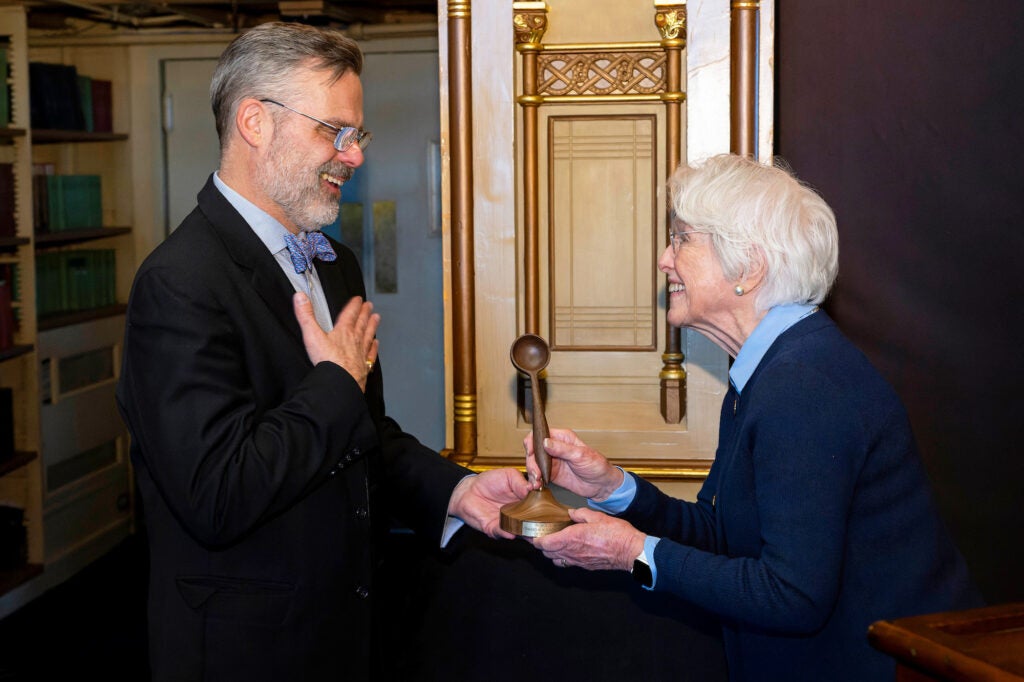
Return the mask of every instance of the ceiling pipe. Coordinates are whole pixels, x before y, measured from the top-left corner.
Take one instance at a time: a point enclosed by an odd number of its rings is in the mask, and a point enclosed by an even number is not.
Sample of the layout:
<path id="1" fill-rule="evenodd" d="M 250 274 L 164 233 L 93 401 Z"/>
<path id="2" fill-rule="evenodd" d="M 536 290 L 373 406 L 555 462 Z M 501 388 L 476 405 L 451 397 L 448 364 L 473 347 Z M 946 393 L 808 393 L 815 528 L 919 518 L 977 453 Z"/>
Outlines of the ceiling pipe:
<path id="1" fill-rule="evenodd" d="M 211 28 L 222 28 L 223 24 L 213 22 L 198 16 L 186 13 L 174 11 L 165 4 L 156 5 L 150 2 L 144 2 L 143 4 L 154 9 L 173 12 L 161 16 L 141 18 L 123 14 L 116 9 L 109 9 L 96 5 L 78 0 L 52 0 L 55 2 L 85 10 L 94 14 L 94 19 L 120 25 L 125 25 L 137 28 L 162 25 L 176 21 L 187 21 Z"/>

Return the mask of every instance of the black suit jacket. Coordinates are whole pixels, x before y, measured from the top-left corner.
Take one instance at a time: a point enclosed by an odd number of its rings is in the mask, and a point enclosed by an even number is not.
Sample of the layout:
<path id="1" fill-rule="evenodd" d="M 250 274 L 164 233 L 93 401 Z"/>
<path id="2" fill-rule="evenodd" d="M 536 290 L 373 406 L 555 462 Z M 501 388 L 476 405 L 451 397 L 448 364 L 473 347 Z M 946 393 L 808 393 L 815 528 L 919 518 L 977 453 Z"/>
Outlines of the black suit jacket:
<path id="1" fill-rule="evenodd" d="M 347 373 L 334 363 L 310 364 L 292 308 L 293 288 L 266 247 L 209 179 L 198 197 L 198 206 L 144 262 L 136 276 L 129 302 L 122 371 L 117 388 L 118 405 L 131 433 L 131 450 L 147 524 L 151 554 L 149 602 L 150 654 L 154 680 L 331 680 L 367 678 L 374 532 L 393 517 L 427 537 L 440 539 L 450 493 L 466 471 L 421 445 L 385 415 L 380 365 L 369 376 L 365 396 Z M 365 296 L 361 273 L 352 251 L 334 242 L 338 260 L 316 265 L 333 317 L 352 296 Z"/>

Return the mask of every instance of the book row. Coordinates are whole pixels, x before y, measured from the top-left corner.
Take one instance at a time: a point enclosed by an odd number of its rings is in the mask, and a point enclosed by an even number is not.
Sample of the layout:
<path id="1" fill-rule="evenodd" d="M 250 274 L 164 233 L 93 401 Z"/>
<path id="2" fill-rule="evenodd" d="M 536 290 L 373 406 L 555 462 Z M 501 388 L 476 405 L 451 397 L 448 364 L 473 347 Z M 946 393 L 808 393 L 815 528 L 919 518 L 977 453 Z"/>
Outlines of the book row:
<path id="1" fill-rule="evenodd" d="M 32 128 L 97 132 L 112 132 L 112 83 L 108 80 L 91 78 L 78 73 L 76 67 L 70 65 L 29 62 L 30 101 L 30 115 Z"/>
<path id="2" fill-rule="evenodd" d="M 43 253 L 36 256 L 37 313 L 40 317 L 61 313 L 76 312 L 116 304 L 116 270 L 115 253 L 113 249 L 78 250 Z"/>
<path id="3" fill-rule="evenodd" d="M 50 164 L 40 164 L 33 167 L 33 220 L 36 233 L 50 233 L 102 227 L 102 183 L 100 175 L 55 175 Z M 12 164 L 0 163 L 0 237 L 11 237 L 16 235 L 15 205 L 16 193 L 16 181 Z"/>
<path id="4" fill-rule="evenodd" d="M 34 228 L 37 233 L 50 233 L 102 227 L 101 177 L 97 175 L 62 175 L 52 174 L 46 166 L 35 165 L 33 176 L 33 190 Z"/>

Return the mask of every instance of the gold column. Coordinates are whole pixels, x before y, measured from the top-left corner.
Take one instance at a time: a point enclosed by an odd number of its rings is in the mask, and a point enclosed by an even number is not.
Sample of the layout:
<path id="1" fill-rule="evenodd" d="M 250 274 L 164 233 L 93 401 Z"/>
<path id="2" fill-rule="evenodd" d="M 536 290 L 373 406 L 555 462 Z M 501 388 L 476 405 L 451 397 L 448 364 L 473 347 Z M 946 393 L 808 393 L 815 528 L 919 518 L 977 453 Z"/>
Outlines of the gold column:
<path id="1" fill-rule="evenodd" d="M 663 98 L 666 108 L 666 171 L 670 176 L 680 163 L 681 135 L 681 109 L 685 96 L 682 90 L 682 63 L 681 54 L 686 44 L 686 3 L 656 1 L 655 23 L 662 37 L 661 44 L 666 52 L 666 90 Z M 666 323 L 665 351 L 662 356 L 663 366 L 659 374 L 661 395 L 660 400 L 661 413 L 666 423 L 680 423 L 686 412 L 686 372 L 682 365 L 684 356 L 681 350 L 681 330 Z M 665 225 L 671 226 L 671 208 L 669 207 Z"/>
<path id="2" fill-rule="evenodd" d="M 756 126 L 757 33 L 760 4 L 759 0 L 731 0 L 731 135 L 730 150 L 734 153 L 753 157 L 757 157 Z"/>
<path id="3" fill-rule="evenodd" d="M 542 1 L 513 2 L 513 25 L 515 46 L 522 56 L 522 94 L 516 99 L 523 108 L 523 229 L 524 333 L 540 335 L 540 272 L 539 249 L 540 236 L 539 217 L 539 176 L 538 107 L 544 99 L 538 95 L 538 54 L 542 50 L 541 43 L 547 27 L 547 3 Z M 532 420 L 532 387 L 527 384 L 531 381 L 523 372 L 517 375 L 517 400 L 523 420 L 529 424 Z"/>
<path id="4" fill-rule="evenodd" d="M 454 442 L 453 458 L 460 461 L 469 461 L 475 456 L 477 447 L 477 407 L 476 384 L 474 230 L 472 143 L 471 50 L 471 0 L 448 0 L 449 121 L 451 185 L 451 248 L 453 301 L 452 312 L 453 344 Z"/>
<path id="5" fill-rule="evenodd" d="M 514 2 L 513 6 L 516 49 L 522 54 L 522 94 L 517 100 L 523 108 L 523 132 L 524 236 L 524 333 L 540 334 L 540 290 L 539 237 L 538 108 L 542 100 L 537 94 L 537 63 L 542 39 L 547 27 L 547 6 L 545 2 Z"/>

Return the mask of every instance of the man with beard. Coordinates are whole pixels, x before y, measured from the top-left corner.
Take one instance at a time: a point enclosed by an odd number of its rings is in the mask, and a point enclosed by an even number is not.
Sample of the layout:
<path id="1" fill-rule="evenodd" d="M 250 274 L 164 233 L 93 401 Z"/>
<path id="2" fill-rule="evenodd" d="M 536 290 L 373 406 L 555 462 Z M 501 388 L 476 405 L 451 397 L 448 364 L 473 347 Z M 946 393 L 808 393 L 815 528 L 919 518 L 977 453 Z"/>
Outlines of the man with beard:
<path id="1" fill-rule="evenodd" d="M 351 251 L 315 230 L 336 218 L 342 186 L 360 164 L 371 135 L 362 128 L 361 54 L 357 44 L 335 32 L 294 24 L 270 23 L 239 36 L 223 53 L 212 80 L 211 97 L 221 148 L 220 166 L 198 195 L 198 206 L 137 272 L 128 308 L 123 367 L 117 390 L 118 405 L 132 435 L 131 452 L 146 517 L 150 547 L 149 630 L 153 680 L 355 680 L 369 678 L 374 536 L 394 518 L 441 546 L 464 522 L 494 537 L 512 537 L 499 528 L 499 506 L 524 497 L 530 485 L 514 468 L 474 475 L 423 446 L 385 415 L 376 331 L 379 319 L 365 298 L 361 272 Z"/>

